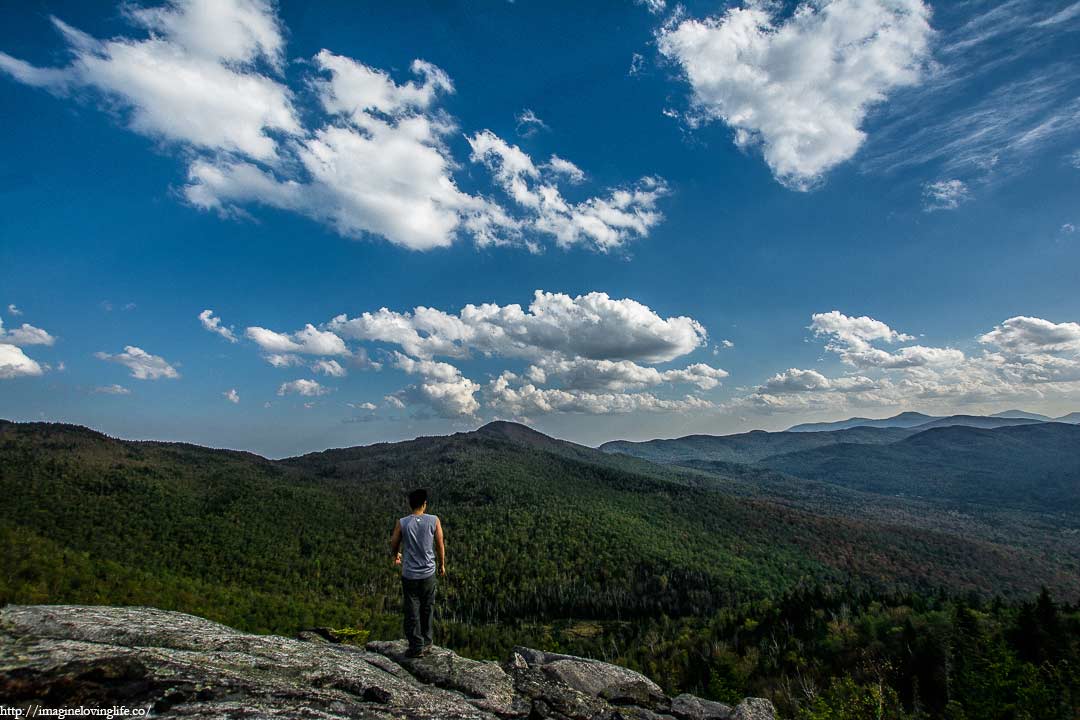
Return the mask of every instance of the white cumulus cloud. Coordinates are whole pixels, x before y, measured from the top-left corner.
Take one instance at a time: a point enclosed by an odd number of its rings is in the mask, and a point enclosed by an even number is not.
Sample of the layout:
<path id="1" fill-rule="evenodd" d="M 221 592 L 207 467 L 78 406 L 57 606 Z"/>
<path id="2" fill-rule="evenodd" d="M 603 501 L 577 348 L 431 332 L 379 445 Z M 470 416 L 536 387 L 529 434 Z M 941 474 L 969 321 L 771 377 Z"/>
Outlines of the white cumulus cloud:
<path id="1" fill-rule="evenodd" d="M 853 317 L 844 314 L 837 310 L 824 313 L 817 313 L 812 316 L 810 328 L 819 336 L 830 336 L 849 346 L 864 347 L 870 342 L 878 340 L 890 343 L 912 340 L 912 336 L 894 330 L 885 323 L 867 316 Z"/>
<path id="2" fill-rule="evenodd" d="M 637 412 L 656 412 L 679 413 L 709 410 L 717 407 L 712 402 L 690 395 L 680 399 L 663 399 L 651 393 L 637 392 L 595 392 L 557 388 L 541 388 L 511 372 L 504 372 L 489 384 L 485 390 L 490 406 L 498 412 L 515 417 L 527 417 L 539 414 L 558 413 L 603 414 L 621 414 Z"/>
<path id="3" fill-rule="evenodd" d="M 832 168 L 854 156 L 866 138 L 862 125 L 870 108 L 886 100 L 892 90 L 919 82 L 928 52 L 931 32 L 929 7 L 920 0 L 822 0 L 800 4 L 788 18 L 776 15 L 779 4 L 751 2 L 704 20 L 687 18 L 662 28 L 658 37 L 660 53 L 679 64 L 693 91 L 694 122 L 722 121 L 733 129 L 738 146 L 758 146 L 775 177 L 788 187 L 801 190 L 812 188 Z"/>
<path id="4" fill-rule="evenodd" d="M 236 343 L 238 340 L 235 335 L 233 329 L 222 325 L 220 318 L 214 316 L 213 311 L 209 309 L 204 309 L 198 316 L 201 323 L 204 328 L 209 331 L 219 335 L 232 343 Z"/>
<path id="5" fill-rule="evenodd" d="M 300 356 L 287 353 L 271 353 L 264 356 L 265 360 L 274 367 L 282 368 L 303 365 L 305 361 Z"/>
<path id="6" fill-rule="evenodd" d="M 579 183 L 585 181 L 585 175 L 584 171 L 572 162 L 553 154 L 542 167 L 547 170 L 556 175 L 564 177 L 572 183 Z"/>
<path id="7" fill-rule="evenodd" d="M 527 213 L 526 220 L 534 230 L 554 236 L 558 245 L 565 247 L 584 244 L 602 252 L 614 250 L 634 238 L 645 237 L 663 217 L 657 208 L 657 201 L 668 193 L 667 184 L 658 178 L 644 177 L 633 187 L 612 189 L 606 197 L 597 196 L 575 203 L 567 201 L 554 183 L 544 177 L 531 158 L 518 147 L 509 144 L 490 131 L 484 130 L 468 138 L 472 151 L 471 159 L 487 166 L 509 197 Z M 553 155 L 547 166 L 553 175 L 566 177 L 577 183 L 584 178 L 584 172 L 568 161 Z"/>
<path id="8" fill-rule="evenodd" d="M 1020 356 L 1047 353 L 1071 353 L 1080 354 L 1080 323 L 1073 322 L 1057 323 L 1040 318 L 1025 316 L 1018 316 L 1008 319 L 990 331 L 980 336 L 979 341 L 984 344 L 996 346 L 1002 350 Z"/>
<path id="9" fill-rule="evenodd" d="M 639 391 L 650 387 L 666 393 L 673 386 L 687 386 L 695 392 L 716 389 L 728 375 L 726 370 L 698 362 L 679 367 L 656 367 L 708 346 L 706 329 L 688 316 L 665 316 L 631 298 L 613 298 L 599 291 L 575 296 L 537 290 L 529 305 L 487 303 L 466 305 L 457 312 L 422 306 L 404 312 L 383 308 L 353 317 L 342 314 L 319 326 L 309 324 L 299 333 L 282 333 L 256 326 L 248 327 L 245 335 L 261 347 L 270 363 L 279 367 L 305 366 L 329 376 L 342 376 L 346 369 L 334 359 L 306 360 L 303 354 L 349 354 L 357 366 L 367 369 L 391 368 L 411 377 L 412 383 L 384 397 L 385 404 L 398 409 L 413 408 L 442 417 L 476 417 L 486 413 L 504 413 L 513 408 L 535 414 L 545 404 L 553 412 L 627 412 L 635 408 L 661 413 L 713 407 L 713 403 L 690 395 L 677 400 Z M 506 375 L 501 389 L 466 376 L 458 362 L 480 359 L 504 365 L 497 370 Z M 385 359 L 384 363 L 371 362 L 366 345 Z M 536 402 L 524 403 L 513 399 L 524 392 Z M 317 337 L 328 341 L 327 347 L 315 348 Z M 301 387 L 286 383 L 285 391 L 299 392 Z"/>
<path id="10" fill-rule="evenodd" d="M 728 405 L 733 408 L 747 405 L 770 411 L 845 409 L 864 407 L 919 407 L 954 412 L 957 405 L 998 403 L 1068 397 L 1080 398 L 1080 323 L 1057 322 L 1030 316 L 1013 316 L 977 338 L 981 351 L 965 353 L 955 348 L 911 345 L 892 350 L 876 347 L 872 343 L 897 343 L 913 339 L 870 317 L 852 318 L 836 311 L 814 315 L 811 327 L 817 336 L 826 338 L 825 349 L 838 355 L 844 365 L 854 369 L 852 373 L 833 376 L 818 370 L 792 368 L 776 374 Z"/>
<path id="11" fill-rule="evenodd" d="M 406 248 L 421 250 L 449 246 L 461 232 L 468 231 L 481 243 L 495 242 L 498 232 L 512 232 L 514 224 L 498 207 L 482 198 L 459 191 L 451 173 L 454 163 L 444 140 L 455 128 L 451 119 L 433 107 L 439 95 L 454 92 L 450 79 L 440 68 L 417 59 L 411 69 L 423 81 L 398 84 L 382 71 L 324 50 L 314 58 L 315 67 L 327 75 L 311 82 L 323 109 L 331 120 L 291 146 L 308 181 L 279 178 L 275 173 L 247 162 L 215 158 L 195 161 L 191 166 L 186 194 L 190 202 L 205 209 L 218 209 L 253 201 L 303 213 L 329 224 L 344 236 L 378 235 Z"/>
<path id="12" fill-rule="evenodd" d="M 20 347 L 39 345 L 52 346 L 55 342 L 55 338 L 44 330 L 25 323 L 12 330 L 6 330 L 3 325 L 3 321 L 0 317 L 0 379 L 8 379 L 25 376 L 39 376 L 49 369 L 48 365 L 43 366 L 26 354 Z M 13 305 L 9 305 L 9 313 L 16 316 L 23 314 Z M 63 362 L 58 369 L 63 370 Z"/>
<path id="13" fill-rule="evenodd" d="M 459 369 L 448 363 L 429 360 L 415 360 L 398 352 L 394 352 L 394 366 L 410 374 L 422 375 L 422 381 L 399 391 L 393 395 L 405 406 L 419 404 L 428 406 L 442 417 L 472 416 L 481 408 L 474 396 L 481 386 L 462 375 Z"/>
<path id="14" fill-rule="evenodd" d="M 460 135 L 456 120 L 439 105 L 455 88 L 447 72 L 420 58 L 410 63 L 411 79 L 398 81 L 388 72 L 323 48 L 301 64 L 291 63 L 285 52 L 286 31 L 271 0 L 173 0 L 158 6 L 121 5 L 121 14 L 134 28 L 128 35 L 99 41 L 53 17 L 73 60 L 63 67 L 41 68 L 0 52 L 0 70 L 21 82 L 67 97 L 99 96 L 104 109 L 117 113 L 132 130 L 173 146 L 188 165 L 183 197 L 193 207 L 231 217 L 247 217 L 246 205 L 261 204 L 305 215 L 347 237 L 380 237 L 410 250 L 442 249 L 465 237 L 482 246 L 514 243 L 538 251 L 537 235 L 557 234 L 560 240 L 603 232 L 608 241 L 641 235 L 660 219 L 651 205 L 661 193 L 658 179 L 640 191 L 620 190 L 564 210 L 561 230 L 539 226 L 530 212 L 512 211 L 481 193 L 461 190 L 455 176 L 463 164 L 452 155 L 451 140 Z M 546 166 L 552 189 L 556 178 L 580 183 L 585 175 L 576 165 L 554 155 Z M 294 92 L 283 79 L 287 66 L 302 74 L 303 92 Z M 523 128 L 543 127 L 543 121 L 529 110 L 518 117 Z"/>
<path id="15" fill-rule="evenodd" d="M 41 86 L 61 95 L 82 87 L 99 91 L 109 103 L 125 109 L 130 127 L 141 134 L 206 150 L 238 152 L 263 160 L 275 159 L 278 147 L 273 134 L 297 135 L 302 131 L 287 86 L 253 70 L 253 62 L 261 56 L 280 61 L 281 35 L 270 3 L 245 0 L 178 0 L 160 8 L 133 9 L 128 17 L 148 30 L 148 36 L 141 39 L 118 38 L 101 42 L 53 17 L 51 21 L 67 42 L 73 61 L 63 68 L 36 68 L 0 52 L 0 68 L 24 83 Z"/>
<path id="16" fill-rule="evenodd" d="M 155 380 L 163 378 L 179 378 L 180 374 L 171 364 L 162 357 L 151 354 L 136 346 L 127 345 L 122 353 L 112 354 L 101 352 L 95 353 L 96 358 L 128 367 L 131 373 L 131 377 L 142 380 Z"/>
<path id="17" fill-rule="evenodd" d="M 723 378 L 728 377 L 729 373 L 721 368 L 716 368 L 703 363 L 696 363 L 681 369 L 669 370 L 663 373 L 663 379 L 668 382 L 692 384 L 697 386 L 700 390 L 710 390 L 720 385 Z"/>
<path id="18" fill-rule="evenodd" d="M 289 355 L 295 353 L 326 356 L 340 356 L 349 355 L 349 351 L 341 337 L 332 332 L 321 330 L 308 323 L 304 328 L 292 334 L 278 332 L 257 326 L 247 327 L 245 335 L 270 354 L 268 358 L 273 365 L 280 366 L 294 364 Z"/>
<path id="19" fill-rule="evenodd" d="M 964 361 L 965 357 L 961 351 L 948 348 L 935 348 L 916 345 L 904 347 L 892 352 L 871 345 L 876 341 L 892 344 L 914 340 L 912 336 L 894 330 L 884 323 L 866 316 L 850 317 L 835 310 L 827 313 L 817 313 L 812 316 L 811 328 L 816 336 L 829 338 L 825 349 L 838 354 L 845 364 L 864 369 L 872 367 L 891 369 L 929 365 L 954 365 Z"/>
<path id="20" fill-rule="evenodd" d="M 661 371 L 654 367 L 644 366 L 629 360 L 592 359 L 581 357 L 570 359 L 556 355 L 543 358 L 526 370 L 526 376 L 538 386 L 557 381 L 564 390 L 597 390 L 618 391 L 635 390 L 666 383 L 696 385 L 701 391 L 716 388 L 728 374 L 725 370 L 698 363 L 679 369 Z"/>
<path id="21" fill-rule="evenodd" d="M 9 379 L 27 376 L 40 376 L 44 372 L 40 364 L 26 355 L 21 348 L 15 345 L 0 342 L 0 379 Z"/>
<path id="22" fill-rule="evenodd" d="M 647 362 L 665 362 L 689 353 L 706 342 L 707 334 L 703 326 L 687 316 L 663 317 L 647 306 L 630 298 L 614 299 L 601 291 L 575 296 L 538 290 L 527 309 L 517 304 L 468 304 L 457 314 L 420 306 L 409 312 L 396 312 L 385 308 L 353 318 L 340 314 L 328 324 L 329 329 L 347 338 L 397 344 L 409 356 L 430 358 L 435 355 L 461 358 L 473 350 L 510 357 L 539 357 L 553 351 L 569 357 Z"/>
<path id="23" fill-rule="evenodd" d="M 330 389 L 323 386 L 315 380 L 305 379 L 299 379 L 292 381 L 283 383 L 278 387 L 277 395 L 282 396 L 289 394 L 295 394 L 308 397 L 322 396 L 330 392 Z"/>
<path id="24" fill-rule="evenodd" d="M 311 365 L 312 372 L 321 373 L 330 377 L 343 377 L 347 375 L 346 369 L 336 360 L 319 359 Z"/>
<path id="25" fill-rule="evenodd" d="M 38 345 L 51 346 L 55 344 L 55 338 L 46 331 L 26 323 L 11 330 L 4 330 L 0 321 L 0 342 L 18 346 L 25 346 Z"/>

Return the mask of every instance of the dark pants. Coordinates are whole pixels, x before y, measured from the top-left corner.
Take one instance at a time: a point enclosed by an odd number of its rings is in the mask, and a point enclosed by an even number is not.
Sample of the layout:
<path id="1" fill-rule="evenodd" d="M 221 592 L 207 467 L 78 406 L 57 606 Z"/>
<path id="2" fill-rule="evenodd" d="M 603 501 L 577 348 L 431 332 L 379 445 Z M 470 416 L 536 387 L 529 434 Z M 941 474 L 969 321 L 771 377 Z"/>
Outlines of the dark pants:
<path id="1" fill-rule="evenodd" d="M 416 650 L 432 643 L 432 625 L 434 605 L 437 584 L 435 575 L 422 579 L 412 579 L 402 578 L 404 613 L 404 632 L 410 648 Z"/>

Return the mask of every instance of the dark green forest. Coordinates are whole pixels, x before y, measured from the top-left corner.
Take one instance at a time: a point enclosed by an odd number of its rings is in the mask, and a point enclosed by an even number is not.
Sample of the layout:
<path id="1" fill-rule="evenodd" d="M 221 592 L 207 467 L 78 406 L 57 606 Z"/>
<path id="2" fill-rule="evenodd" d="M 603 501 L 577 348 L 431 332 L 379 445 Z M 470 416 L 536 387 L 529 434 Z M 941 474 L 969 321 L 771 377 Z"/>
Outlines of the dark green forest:
<path id="1" fill-rule="evenodd" d="M 330 626 L 367 639 L 399 635 L 399 585 L 388 555 L 388 536 L 409 487 L 427 486 L 446 530 L 449 574 L 440 589 L 438 642 L 466 655 L 497 658 L 517 644 L 594 656 L 643 670 L 673 692 L 685 690 L 728 701 L 750 694 L 771 696 L 787 718 L 1071 718 L 1080 706 L 1080 582 L 1073 552 L 1056 553 L 1019 531 L 1031 518 L 1015 515 L 975 532 L 957 532 L 954 516 L 891 499 L 873 503 L 857 491 L 736 463 L 707 467 L 664 466 L 557 441 L 517 425 L 496 422 L 476 432 L 318 453 L 281 461 L 181 444 L 119 441 L 73 425 L 0 423 L 0 545 L 0 602 L 143 604 L 195 613 L 248 631 L 290 634 L 303 627 Z M 1063 524 L 1069 520 L 1039 516 L 1038 522 Z"/>

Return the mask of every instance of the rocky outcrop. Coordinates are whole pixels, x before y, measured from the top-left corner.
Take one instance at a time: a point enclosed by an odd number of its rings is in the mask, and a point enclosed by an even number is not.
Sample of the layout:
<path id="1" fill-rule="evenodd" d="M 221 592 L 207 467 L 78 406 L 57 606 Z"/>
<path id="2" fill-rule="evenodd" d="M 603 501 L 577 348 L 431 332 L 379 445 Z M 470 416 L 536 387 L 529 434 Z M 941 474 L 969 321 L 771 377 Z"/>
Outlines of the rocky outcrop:
<path id="1" fill-rule="evenodd" d="M 561 720 L 775 720 L 775 711 L 768 700 L 749 698 L 734 708 L 685 694 L 670 699 L 649 678 L 625 668 L 585 658 L 517 648 L 505 663 L 470 660 L 438 646 L 420 658 L 406 658 L 404 641 L 368 643 L 365 648 L 328 642 L 325 633 L 306 632 L 298 639 L 244 633 L 195 616 L 143 607 L 67 606 L 8 606 L 0 610 L 0 697 L 7 706 L 151 708 L 153 716 L 203 718 L 350 718 L 436 720 L 556 719 Z"/>

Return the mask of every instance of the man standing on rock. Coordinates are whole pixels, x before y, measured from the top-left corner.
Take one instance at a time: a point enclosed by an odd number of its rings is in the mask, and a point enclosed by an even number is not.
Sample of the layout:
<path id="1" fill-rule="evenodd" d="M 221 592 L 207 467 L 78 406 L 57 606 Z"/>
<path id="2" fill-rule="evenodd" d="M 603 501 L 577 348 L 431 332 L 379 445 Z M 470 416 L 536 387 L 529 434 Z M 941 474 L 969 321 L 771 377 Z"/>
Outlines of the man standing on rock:
<path id="1" fill-rule="evenodd" d="M 432 626 L 436 581 L 436 552 L 438 556 L 438 575 L 446 576 L 445 551 L 442 526 L 438 517 L 426 513 L 428 497 L 427 489 L 415 489 L 407 495 L 411 513 L 398 521 L 393 530 L 391 538 L 391 551 L 395 565 L 401 565 L 404 612 L 404 632 L 409 645 L 407 654 L 411 657 L 419 657 L 427 652 L 432 643 Z"/>

